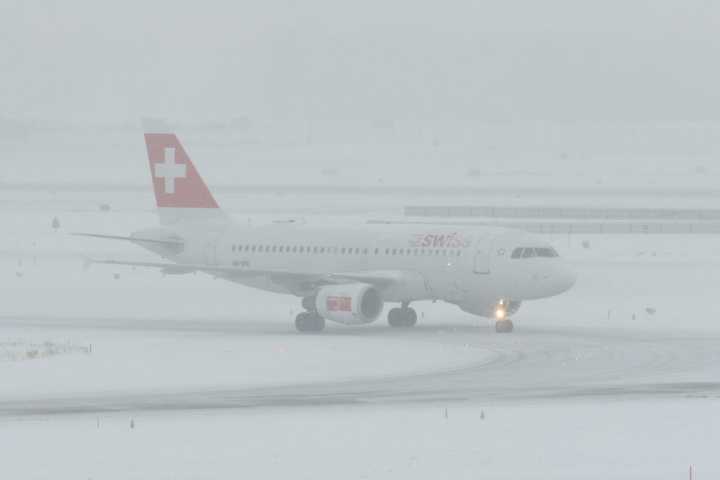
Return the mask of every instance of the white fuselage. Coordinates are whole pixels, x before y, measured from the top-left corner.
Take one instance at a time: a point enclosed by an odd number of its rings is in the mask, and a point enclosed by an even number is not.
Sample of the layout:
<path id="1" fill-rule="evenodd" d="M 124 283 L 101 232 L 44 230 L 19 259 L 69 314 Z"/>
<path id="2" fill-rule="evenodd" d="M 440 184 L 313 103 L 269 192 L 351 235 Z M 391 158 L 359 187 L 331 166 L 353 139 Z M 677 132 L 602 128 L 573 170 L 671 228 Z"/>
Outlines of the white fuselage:
<path id="1" fill-rule="evenodd" d="M 396 272 L 401 281 L 395 282 L 381 292 L 384 300 L 390 302 L 406 302 L 422 300 L 441 300 L 456 304 L 465 310 L 478 315 L 491 316 L 492 310 L 499 300 L 520 301 L 554 296 L 570 289 L 576 278 L 565 263 L 545 241 L 519 231 L 487 227 L 476 227 L 370 224 L 352 227 L 340 226 L 315 226 L 287 223 L 251 227 L 230 223 L 214 227 L 186 226 L 174 232 L 184 240 L 183 251 L 176 255 L 164 255 L 176 262 L 243 269 L 325 275 L 348 273 Z M 255 288 L 300 296 L 312 295 L 315 287 L 311 282 L 288 285 L 287 281 L 276 281 L 273 276 L 241 277 L 217 275 Z M 518 249 L 525 249 L 526 255 L 518 257 Z"/>

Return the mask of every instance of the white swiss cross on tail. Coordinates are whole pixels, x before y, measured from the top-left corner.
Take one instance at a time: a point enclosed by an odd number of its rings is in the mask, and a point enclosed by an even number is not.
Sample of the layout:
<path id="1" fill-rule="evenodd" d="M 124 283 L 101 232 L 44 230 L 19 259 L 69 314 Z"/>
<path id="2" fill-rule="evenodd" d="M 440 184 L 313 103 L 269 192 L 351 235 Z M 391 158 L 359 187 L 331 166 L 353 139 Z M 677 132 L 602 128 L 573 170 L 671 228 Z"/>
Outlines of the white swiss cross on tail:
<path id="1" fill-rule="evenodd" d="M 160 210 L 183 209 L 204 210 L 207 214 L 211 208 L 217 212 L 219 207 L 175 134 L 169 133 L 154 133 L 145 133 L 145 138 L 150 168 L 157 205 Z M 196 215 L 203 212 L 196 211 Z"/>
<path id="2" fill-rule="evenodd" d="M 175 147 L 166 147 L 164 150 L 164 163 L 155 164 L 155 177 L 164 179 L 164 193 L 169 194 L 175 194 L 175 180 L 179 178 L 187 178 L 187 172 L 186 165 L 182 164 L 177 164 L 175 161 Z"/>

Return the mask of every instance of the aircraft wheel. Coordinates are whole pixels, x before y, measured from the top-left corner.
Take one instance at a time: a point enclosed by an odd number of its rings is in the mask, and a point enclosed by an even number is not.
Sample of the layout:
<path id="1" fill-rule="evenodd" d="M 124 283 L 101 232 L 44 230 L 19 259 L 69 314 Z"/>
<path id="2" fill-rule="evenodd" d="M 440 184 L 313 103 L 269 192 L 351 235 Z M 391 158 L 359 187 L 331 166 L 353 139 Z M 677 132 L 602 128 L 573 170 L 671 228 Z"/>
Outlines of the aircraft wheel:
<path id="1" fill-rule="evenodd" d="M 325 319 L 317 314 L 308 312 L 303 312 L 298 314 L 295 320 L 295 324 L 296 328 L 299 332 L 319 332 L 323 330 L 325 326 Z"/>
<path id="2" fill-rule="evenodd" d="M 416 325 L 417 321 L 417 314 L 415 310 L 411 308 L 406 308 L 405 311 L 405 326 L 408 327 L 412 327 Z"/>
<path id="3" fill-rule="evenodd" d="M 496 332 L 501 333 L 509 333 L 513 331 L 514 327 L 513 323 L 511 320 L 507 319 L 505 320 L 501 320 L 496 322 Z"/>
<path id="4" fill-rule="evenodd" d="M 388 323 L 391 327 L 398 328 L 405 328 L 414 326 L 417 322 L 417 314 L 415 310 L 411 308 L 393 308 L 388 313 Z"/>

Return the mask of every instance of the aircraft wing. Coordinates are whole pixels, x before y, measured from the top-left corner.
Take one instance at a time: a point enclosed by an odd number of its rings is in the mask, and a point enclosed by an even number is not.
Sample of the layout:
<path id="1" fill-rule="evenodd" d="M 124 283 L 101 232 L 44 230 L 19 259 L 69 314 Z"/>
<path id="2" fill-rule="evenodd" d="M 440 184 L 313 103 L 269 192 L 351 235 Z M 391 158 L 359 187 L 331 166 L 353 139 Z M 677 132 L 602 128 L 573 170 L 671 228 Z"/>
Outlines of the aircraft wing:
<path id="1" fill-rule="evenodd" d="M 345 283 L 350 281 L 370 284 L 380 289 L 383 289 L 392 285 L 403 281 L 405 277 L 403 271 L 370 271 L 364 272 L 351 273 L 353 272 L 332 274 L 328 275 L 329 278 L 335 280 L 333 283 Z"/>
<path id="2" fill-rule="evenodd" d="M 372 285 L 381 290 L 389 287 L 396 283 L 403 282 L 403 271 L 383 271 L 351 272 L 328 274 L 318 274 L 278 270 L 254 269 L 241 266 L 214 266 L 199 264 L 181 264 L 161 262 L 124 261 L 112 260 L 90 260 L 88 264 L 121 265 L 135 267 L 156 268 L 167 274 L 174 275 L 201 272 L 230 279 L 238 279 L 256 277 L 268 277 L 277 283 L 285 285 L 294 290 L 305 289 L 328 284 L 337 284 L 354 282 L 367 283 Z"/>
<path id="3" fill-rule="evenodd" d="M 263 270 L 247 268 L 240 266 L 214 266 L 202 264 L 185 264 L 158 262 L 125 261 L 111 260 L 90 260 L 89 263 L 94 264 L 119 265 L 137 267 L 157 268 L 165 273 L 172 274 L 180 274 L 198 272 L 202 272 L 215 275 L 229 277 L 247 277 L 277 275 L 298 275 L 288 271 Z"/>

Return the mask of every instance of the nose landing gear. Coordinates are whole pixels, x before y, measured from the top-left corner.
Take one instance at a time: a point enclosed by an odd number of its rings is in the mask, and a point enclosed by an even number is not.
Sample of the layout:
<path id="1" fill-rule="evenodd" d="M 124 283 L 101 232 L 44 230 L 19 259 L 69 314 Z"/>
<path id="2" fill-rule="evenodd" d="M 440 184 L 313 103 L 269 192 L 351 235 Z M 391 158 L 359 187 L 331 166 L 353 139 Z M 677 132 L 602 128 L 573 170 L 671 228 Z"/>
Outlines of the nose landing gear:
<path id="1" fill-rule="evenodd" d="M 509 333 L 513 331 L 514 327 L 513 323 L 511 320 L 507 319 L 505 320 L 500 320 L 496 321 L 496 323 L 495 328 L 497 333 Z"/>
<path id="2" fill-rule="evenodd" d="M 494 311 L 496 322 L 495 328 L 497 333 L 509 333 L 513 331 L 514 327 L 513 322 L 506 316 L 508 315 L 506 302 L 504 300 L 500 300 Z"/>

